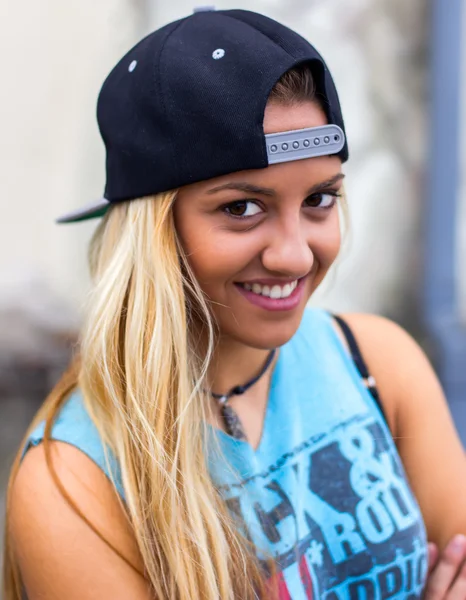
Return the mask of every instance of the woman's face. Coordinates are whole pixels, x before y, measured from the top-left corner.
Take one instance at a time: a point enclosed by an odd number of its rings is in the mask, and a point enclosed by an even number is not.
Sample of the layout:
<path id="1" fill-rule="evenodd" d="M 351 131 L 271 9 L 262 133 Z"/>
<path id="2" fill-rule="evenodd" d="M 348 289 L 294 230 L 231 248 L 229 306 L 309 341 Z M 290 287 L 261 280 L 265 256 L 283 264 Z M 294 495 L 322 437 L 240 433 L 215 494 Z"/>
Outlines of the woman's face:
<path id="1" fill-rule="evenodd" d="M 175 225 L 182 245 L 199 284 L 211 303 L 221 334 L 252 347 L 267 349 L 280 346 L 289 340 L 297 330 L 308 299 L 322 281 L 337 255 L 340 247 L 340 232 L 337 199 L 342 183 L 341 162 L 335 155 L 277 164 L 263 169 L 238 172 L 181 188 L 174 206 Z M 264 124 L 265 134 L 325 125 L 326 115 L 316 103 L 304 103 L 291 106 L 269 103 L 265 112 Z"/>

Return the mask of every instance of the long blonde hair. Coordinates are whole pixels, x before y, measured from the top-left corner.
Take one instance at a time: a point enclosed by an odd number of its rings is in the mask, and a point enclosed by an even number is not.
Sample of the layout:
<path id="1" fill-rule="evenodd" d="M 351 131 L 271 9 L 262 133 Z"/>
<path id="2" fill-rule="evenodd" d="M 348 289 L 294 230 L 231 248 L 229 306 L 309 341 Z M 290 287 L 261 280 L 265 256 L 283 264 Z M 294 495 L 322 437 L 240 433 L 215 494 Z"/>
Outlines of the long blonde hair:
<path id="1" fill-rule="evenodd" d="M 270 598 L 273 592 L 265 583 L 264 570 L 249 542 L 241 535 L 209 475 L 204 442 L 207 438 L 206 424 L 210 418 L 211 403 L 202 386 L 211 357 L 216 334 L 214 322 L 207 302 L 190 268 L 175 231 L 172 208 L 176 195 L 174 191 L 113 206 L 104 217 L 94 236 L 90 249 L 90 269 L 94 284 L 77 357 L 40 409 L 24 440 L 38 422 L 45 420 L 44 448 L 49 468 L 60 491 L 91 528 L 104 539 L 88 517 L 80 512 L 55 473 L 50 454 L 50 439 L 53 422 L 72 390 L 79 386 L 87 409 L 105 444 L 118 461 L 125 494 L 126 508 L 144 565 L 144 574 L 158 599 L 171 600 L 220 600 Z M 303 67 L 285 74 L 274 88 L 270 98 L 279 103 L 314 99 L 314 84 L 308 68 Z M 8 530 L 9 496 L 20 462 L 20 453 L 13 467 L 8 491 L 3 583 L 5 600 L 21 600 L 22 585 Z"/>

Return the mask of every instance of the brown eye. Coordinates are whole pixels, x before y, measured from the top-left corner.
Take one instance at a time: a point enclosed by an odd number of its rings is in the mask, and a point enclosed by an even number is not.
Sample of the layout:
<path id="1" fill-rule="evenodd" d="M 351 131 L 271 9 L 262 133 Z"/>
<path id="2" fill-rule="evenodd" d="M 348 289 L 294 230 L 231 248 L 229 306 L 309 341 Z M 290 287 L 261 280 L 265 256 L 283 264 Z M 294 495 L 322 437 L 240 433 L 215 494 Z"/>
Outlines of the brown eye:
<path id="1" fill-rule="evenodd" d="M 262 211 L 255 201 L 247 200 L 243 200 L 241 201 L 237 201 L 230 203 L 224 207 L 224 211 L 228 214 L 233 217 L 243 218 L 253 216 Z"/>
<path id="2" fill-rule="evenodd" d="M 314 208 L 331 208 L 336 201 L 336 199 L 339 195 L 333 191 L 332 193 L 328 192 L 329 193 L 319 193 L 313 194 L 307 198 L 306 198 L 305 202 L 306 206 Z"/>
<path id="3" fill-rule="evenodd" d="M 231 204 L 227 207 L 226 206 L 228 213 L 234 216 L 243 216 L 246 210 L 247 206 L 247 202 L 243 201 L 239 201 Z"/>

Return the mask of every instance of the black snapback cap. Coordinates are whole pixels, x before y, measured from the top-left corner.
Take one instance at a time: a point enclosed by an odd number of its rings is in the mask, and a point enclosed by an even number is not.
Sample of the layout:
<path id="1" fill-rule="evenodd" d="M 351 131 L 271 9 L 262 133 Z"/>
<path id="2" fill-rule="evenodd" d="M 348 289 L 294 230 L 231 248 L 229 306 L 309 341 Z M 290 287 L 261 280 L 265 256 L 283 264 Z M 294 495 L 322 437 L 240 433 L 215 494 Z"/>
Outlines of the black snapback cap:
<path id="1" fill-rule="evenodd" d="M 194 11 L 192 15 L 167 25 L 145 37 L 121 59 L 108 76 L 100 91 L 97 108 L 98 125 L 106 148 L 106 188 L 101 200 L 59 218 L 57 222 L 73 222 L 104 215 L 110 204 L 148 196 L 237 171 L 264 168 L 274 163 L 333 154 L 338 155 L 344 163 L 349 157 L 342 114 L 336 88 L 325 62 L 313 46 L 296 32 L 263 15 L 243 10 L 217 11 L 207 8 Z M 265 107 L 272 88 L 286 71 L 304 64 L 309 65 L 315 81 L 318 97 L 326 113 L 328 126 L 264 135 L 263 124 Z"/>

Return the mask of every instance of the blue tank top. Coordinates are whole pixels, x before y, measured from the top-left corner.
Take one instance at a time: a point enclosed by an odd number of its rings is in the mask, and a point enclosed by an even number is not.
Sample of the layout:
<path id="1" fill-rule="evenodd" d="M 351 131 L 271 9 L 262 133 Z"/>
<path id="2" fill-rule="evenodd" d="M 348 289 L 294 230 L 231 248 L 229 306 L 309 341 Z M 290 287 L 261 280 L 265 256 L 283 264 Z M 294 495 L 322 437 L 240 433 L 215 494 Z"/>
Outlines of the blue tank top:
<path id="1" fill-rule="evenodd" d="M 351 359 L 336 332 L 330 316 L 320 309 L 307 309 L 297 334 L 282 347 L 273 372 L 262 437 L 256 451 L 246 442 L 237 440 L 210 426 L 209 435 L 216 436 L 226 459 L 221 462 L 216 453 L 207 453 L 211 476 L 244 534 L 254 542 L 260 559 L 272 555 L 278 564 L 277 582 L 281 600 L 321 599 L 326 600 L 421 599 L 427 572 L 427 547 L 425 527 L 418 505 L 411 491 L 392 437 L 381 412 L 364 385 Z M 61 410 L 52 432 L 52 438 L 74 445 L 88 455 L 109 476 L 109 466 L 118 491 L 125 498 L 117 462 L 110 454 L 110 466 L 106 462 L 102 443 L 77 390 Z M 44 427 L 42 423 L 31 435 L 25 451 L 42 440 Z"/>

